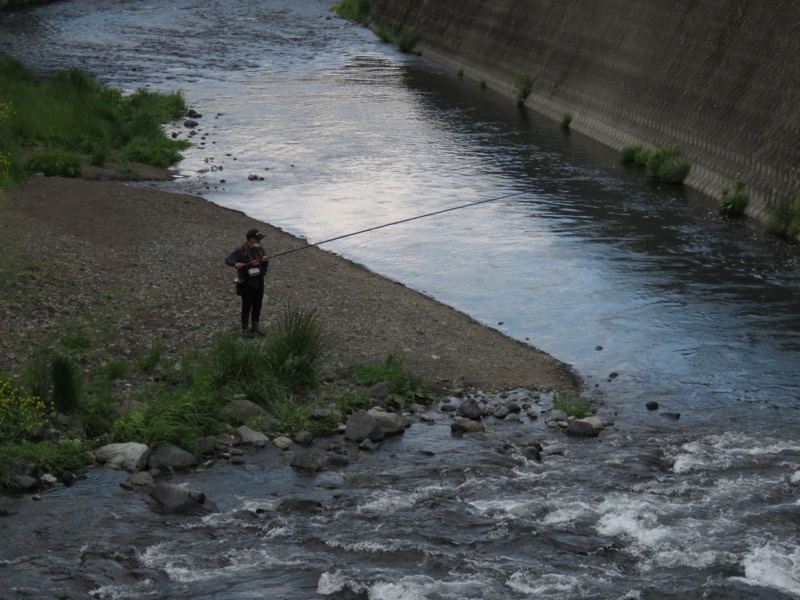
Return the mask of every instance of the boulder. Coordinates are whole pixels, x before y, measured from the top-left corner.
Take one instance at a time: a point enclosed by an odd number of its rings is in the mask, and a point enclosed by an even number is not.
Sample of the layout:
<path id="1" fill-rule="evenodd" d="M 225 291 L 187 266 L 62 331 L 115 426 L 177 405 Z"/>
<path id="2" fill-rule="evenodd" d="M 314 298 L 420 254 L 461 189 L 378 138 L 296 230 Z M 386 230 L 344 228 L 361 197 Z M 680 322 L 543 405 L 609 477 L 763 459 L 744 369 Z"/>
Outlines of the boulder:
<path id="1" fill-rule="evenodd" d="M 290 462 L 291 467 L 298 470 L 313 473 L 320 471 L 322 462 L 319 456 L 314 452 L 306 450 L 300 450 L 302 451 L 295 452 Z"/>
<path id="2" fill-rule="evenodd" d="M 582 420 L 571 420 L 567 422 L 566 433 L 569 435 L 579 437 L 594 437 L 599 435 L 599 431 L 593 427 L 591 423 L 581 419 Z"/>
<path id="3" fill-rule="evenodd" d="M 457 433 L 468 433 L 481 432 L 485 430 L 483 422 L 463 417 L 456 417 L 455 421 L 451 425 L 452 432 Z"/>
<path id="4" fill-rule="evenodd" d="M 404 433 L 405 429 L 410 425 L 410 421 L 395 413 L 376 407 L 369 410 L 368 413 L 384 431 L 387 435 Z"/>
<path id="5" fill-rule="evenodd" d="M 243 397 L 239 397 L 237 396 L 227 404 L 227 411 L 229 413 L 247 418 L 263 416 L 267 416 L 267 411 L 259 405 Z"/>
<path id="6" fill-rule="evenodd" d="M 359 443 L 367 439 L 373 442 L 379 441 L 384 437 L 385 433 L 383 429 L 371 414 L 363 410 L 359 410 L 352 414 L 346 423 L 345 436 L 347 440 Z"/>
<path id="7" fill-rule="evenodd" d="M 145 465 L 147 461 L 149 450 L 147 446 L 143 444 L 132 442 L 125 443 L 116 443 L 103 446 L 94 452 L 95 459 L 100 463 L 112 468 L 121 469 L 134 472 L 142 469 Z"/>
<path id="8" fill-rule="evenodd" d="M 196 467 L 198 463 L 196 457 L 192 454 L 172 444 L 161 444 L 151 454 L 148 461 L 151 468 L 180 470 L 183 469 L 190 469 Z"/>
<path id="9" fill-rule="evenodd" d="M 479 403 L 474 399 L 468 399 L 459 406 L 456 414 L 460 417 L 476 420 L 482 419 L 483 414 L 483 410 Z"/>
<path id="10" fill-rule="evenodd" d="M 218 507 L 207 498 L 202 491 L 169 484 L 158 484 L 150 492 L 150 505 L 153 510 L 162 514 L 201 515 L 219 511 Z"/>

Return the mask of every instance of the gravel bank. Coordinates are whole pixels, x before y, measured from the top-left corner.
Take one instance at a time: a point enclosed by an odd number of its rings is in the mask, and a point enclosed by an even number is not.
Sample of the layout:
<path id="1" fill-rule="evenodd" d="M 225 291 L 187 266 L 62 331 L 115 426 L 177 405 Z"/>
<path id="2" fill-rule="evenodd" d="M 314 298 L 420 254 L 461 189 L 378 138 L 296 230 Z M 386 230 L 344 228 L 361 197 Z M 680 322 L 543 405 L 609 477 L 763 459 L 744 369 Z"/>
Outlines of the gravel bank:
<path id="1" fill-rule="evenodd" d="M 192 348 L 207 348 L 217 334 L 238 330 L 239 299 L 233 293 L 233 272 L 222 260 L 242 240 L 247 229 L 259 226 L 273 255 L 307 243 L 274 227 L 199 198 L 121 182 L 32 177 L 8 192 L 0 203 L 0 230 L 3 239 L 0 260 L 0 370 L 15 372 L 38 350 L 57 347 L 66 335 L 81 336 L 91 339 L 90 360 L 134 359 L 158 341 L 175 357 Z M 570 367 L 528 345 L 509 338 L 432 299 L 317 247 L 274 260 L 268 275 L 264 322 L 269 324 L 285 304 L 316 311 L 331 341 L 330 367 L 342 368 L 370 361 L 383 361 L 389 352 L 404 352 L 410 370 L 445 391 L 460 376 L 477 389 L 577 389 L 581 383 Z"/>

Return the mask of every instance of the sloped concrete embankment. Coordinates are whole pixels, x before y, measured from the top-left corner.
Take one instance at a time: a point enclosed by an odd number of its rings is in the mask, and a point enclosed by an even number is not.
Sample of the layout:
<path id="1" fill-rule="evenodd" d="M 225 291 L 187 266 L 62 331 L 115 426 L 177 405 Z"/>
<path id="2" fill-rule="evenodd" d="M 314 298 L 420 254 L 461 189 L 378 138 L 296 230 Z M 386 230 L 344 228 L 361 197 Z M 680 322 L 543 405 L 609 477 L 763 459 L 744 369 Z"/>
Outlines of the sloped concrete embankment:
<path id="1" fill-rule="evenodd" d="M 525 106 L 559 121 L 565 113 L 573 114 L 572 128 L 616 149 L 638 144 L 648 147 L 678 145 L 693 165 L 687 184 L 717 199 L 737 179 L 743 180 L 752 199 L 747 212 L 763 220 L 777 201 L 800 194 L 800 4 L 791 0 L 778 0 L 765 4 L 757 0 L 606 0 L 600 3 L 593 0 L 376 0 L 372 23 L 416 28 L 423 55 L 509 96 L 515 98 L 514 75 L 524 71 L 537 77 Z"/>

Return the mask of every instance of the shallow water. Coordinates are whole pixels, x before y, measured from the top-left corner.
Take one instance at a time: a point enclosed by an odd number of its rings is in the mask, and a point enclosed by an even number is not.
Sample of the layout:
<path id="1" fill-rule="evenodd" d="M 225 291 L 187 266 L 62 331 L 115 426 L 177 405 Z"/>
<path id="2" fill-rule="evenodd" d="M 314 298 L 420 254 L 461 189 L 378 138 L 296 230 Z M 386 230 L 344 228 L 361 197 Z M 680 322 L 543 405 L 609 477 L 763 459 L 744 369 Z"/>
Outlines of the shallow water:
<path id="1" fill-rule="evenodd" d="M 347 470 L 364 476 L 354 484 L 330 474 L 301 478 L 276 458 L 249 457 L 249 468 L 224 467 L 190 479 L 221 507 L 223 514 L 202 519 L 154 519 L 138 496 L 119 491 L 106 503 L 89 502 L 103 531 L 100 559 L 83 560 L 84 586 L 97 597 L 279 598 L 336 595 L 348 588 L 373 598 L 775 598 L 800 596 L 799 461 L 800 254 L 797 247 L 765 236 L 756 223 L 719 218 L 712 200 L 686 190 L 650 185 L 640 173 L 620 167 L 616 153 L 523 109 L 420 58 L 398 53 L 367 30 L 330 17 L 326 3 L 312 0 L 253 2 L 66 1 L 0 16 L 0 48 L 44 72 L 80 63 L 107 84 L 181 91 L 204 117 L 172 189 L 202 195 L 316 242 L 396 220 L 486 199 L 515 196 L 341 240 L 323 246 L 430 295 L 570 363 L 604 399 L 603 416 L 615 422 L 598 440 L 575 443 L 537 422 L 491 425 L 491 436 L 452 438 L 444 414 L 432 426 L 420 424 Z M 32 555 L 33 572 L 2 556 L 5 581 L 53 593 L 58 584 L 25 578 L 38 570 L 77 569 L 79 553 L 66 548 Z M 63 522 L 84 535 L 84 522 L 57 511 L 63 497 L 82 503 L 85 484 L 46 495 L 41 505 L 28 506 L 31 520 Z M 311 518 L 277 513 L 276 499 L 287 493 L 319 500 L 325 509 Z M 526 461 L 507 449 L 542 440 L 547 450 L 541 463 Z M 682 416 L 675 422 L 643 409 L 651 398 Z M 237 511 L 261 506 L 266 517 L 254 522 Z"/>

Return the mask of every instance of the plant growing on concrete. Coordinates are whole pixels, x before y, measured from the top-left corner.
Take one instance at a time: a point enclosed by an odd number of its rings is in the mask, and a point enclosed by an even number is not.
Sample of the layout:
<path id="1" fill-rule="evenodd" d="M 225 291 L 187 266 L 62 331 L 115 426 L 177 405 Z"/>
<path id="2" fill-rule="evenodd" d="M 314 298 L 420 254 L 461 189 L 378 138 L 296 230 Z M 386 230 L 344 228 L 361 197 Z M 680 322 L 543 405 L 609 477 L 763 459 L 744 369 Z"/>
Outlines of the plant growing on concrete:
<path id="1" fill-rule="evenodd" d="M 579 418 L 583 418 L 593 413 L 593 408 L 591 404 L 588 400 L 575 396 L 571 391 L 558 391 L 553 394 L 553 409 L 561 410 L 568 416 Z"/>
<path id="2" fill-rule="evenodd" d="M 768 232 L 774 235 L 793 239 L 800 235 L 800 198 L 793 199 L 787 198 L 782 200 L 778 203 L 770 214 L 765 223 L 765 227 Z"/>
<path id="3" fill-rule="evenodd" d="M 348 19 L 358 22 L 364 25 L 368 25 L 369 21 L 369 16 L 372 9 L 373 0 L 342 0 L 330 8 L 341 16 Z"/>
<path id="4" fill-rule="evenodd" d="M 418 38 L 418 34 L 415 28 L 409 27 L 402 30 L 397 37 L 397 44 L 401 51 L 408 52 L 412 52 L 416 44 Z"/>
<path id="5" fill-rule="evenodd" d="M 647 160 L 646 167 L 649 174 L 657 180 L 665 183 L 676 184 L 682 183 L 688 175 L 691 167 L 689 162 L 682 157 L 680 149 L 675 146 L 658 148 L 650 153 Z"/>
<path id="6" fill-rule="evenodd" d="M 560 123 L 561 128 L 566 131 L 570 129 L 570 127 L 573 117 L 571 113 L 567 112 L 562 117 Z"/>
<path id="7" fill-rule="evenodd" d="M 643 167 L 645 166 L 651 152 L 640 145 L 638 145 L 624 147 L 621 151 L 621 160 L 624 164 L 628 164 Z"/>
<path id="8" fill-rule="evenodd" d="M 521 107 L 531 93 L 536 78 L 528 72 L 520 72 L 515 75 L 515 82 L 514 87 L 517 92 L 517 102 Z"/>
<path id="9" fill-rule="evenodd" d="M 719 202 L 719 209 L 721 213 L 730 216 L 736 217 L 745 215 L 745 210 L 749 202 L 749 196 L 745 190 L 745 184 L 741 181 L 736 181 L 731 189 L 725 189 Z"/>
<path id="10" fill-rule="evenodd" d="M 485 79 L 481 79 L 480 81 L 479 79 L 479 86 L 481 89 L 485 89 L 487 87 L 487 83 Z"/>

